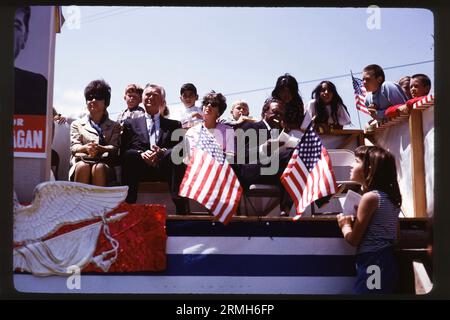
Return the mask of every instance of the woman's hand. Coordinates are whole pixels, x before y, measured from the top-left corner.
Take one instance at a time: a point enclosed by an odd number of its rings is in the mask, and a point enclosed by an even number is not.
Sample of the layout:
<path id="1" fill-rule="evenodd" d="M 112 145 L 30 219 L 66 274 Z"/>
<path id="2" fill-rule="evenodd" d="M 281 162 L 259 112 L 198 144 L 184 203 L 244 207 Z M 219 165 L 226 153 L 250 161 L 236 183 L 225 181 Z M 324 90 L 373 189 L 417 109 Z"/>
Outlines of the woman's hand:
<path id="1" fill-rule="evenodd" d="M 91 157 L 96 157 L 99 151 L 98 148 L 98 144 L 96 142 L 92 141 L 87 144 L 86 145 L 86 150 L 87 154 Z"/>

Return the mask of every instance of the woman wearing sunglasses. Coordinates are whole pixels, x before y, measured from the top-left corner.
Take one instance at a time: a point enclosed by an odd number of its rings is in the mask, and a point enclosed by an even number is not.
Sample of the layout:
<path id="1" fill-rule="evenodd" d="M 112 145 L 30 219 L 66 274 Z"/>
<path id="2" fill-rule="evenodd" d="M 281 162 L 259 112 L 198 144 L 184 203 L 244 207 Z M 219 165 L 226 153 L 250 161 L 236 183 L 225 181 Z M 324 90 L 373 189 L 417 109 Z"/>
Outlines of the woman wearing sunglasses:
<path id="1" fill-rule="evenodd" d="M 70 131 L 71 139 L 71 167 L 69 171 L 69 180 L 77 182 L 101 186 L 105 186 L 115 178 L 113 166 L 118 165 L 118 149 L 120 141 L 120 136 L 121 126 L 116 122 L 110 120 L 106 110 L 109 105 L 111 96 L 111 89 L 108 83 L 103 80 L 94 80 L 87 85 L 84 91 L 88 113 L 87 117 L 74 121 L 71 125 Z"/>
<path id="2" fill-rule="evenodd" d="M 223 152 L 225 157 L 229 160 L 234 157 L 234 131 L 231 126 L 218 122 L 219 117 L 223 114 L 227 107 L 226 99 L 222 94 L 212 91 L 205 95 L 202 100 L 203 122 L 197 124 L 192 127 L 186 132 L 185 139 L 186 149 L 188 153 L 188 157 L 185 158 L 185 163 L 187 163 L 189 158 L 192 154 L 194 147 L 201 147 L 202 143 L 210 137 L 214 140 L 214 144 L 218 146 L 219 150 Z"/>

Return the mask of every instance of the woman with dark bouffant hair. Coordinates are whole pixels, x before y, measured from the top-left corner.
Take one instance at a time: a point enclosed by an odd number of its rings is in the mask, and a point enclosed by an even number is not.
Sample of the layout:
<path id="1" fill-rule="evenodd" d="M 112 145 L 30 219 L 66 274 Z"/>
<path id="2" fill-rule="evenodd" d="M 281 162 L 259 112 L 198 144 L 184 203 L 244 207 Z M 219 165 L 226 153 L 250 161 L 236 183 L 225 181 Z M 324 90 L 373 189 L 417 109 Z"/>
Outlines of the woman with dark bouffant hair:
<path id="1" fill-rule="evenodd" d="M 377 293 L 391 293 L 395 290 L 398 272 L 394 254 L 394 245 L 397 239 L 399 215 L 402 200 L 397 179 L 396 165 L 394 156 L 382 148 L 375 146 L 360 146 L 355 151 L 355 160 L 350 175 L 351 180 L 358 182 L 362 185 L 363 195 L 357 208 L 356 217 L 342 214 L 337 215 L 338 224 L 346 241 L 353 246 L 357 247 L 356 261 L 357 277 L 354 292 L 358 294 Z M 378 283 L 368 287 L 368 278 L 374 273 L 368 267 L 378 266 L 379 279 Z"/>
<path id="2" fill-rule="evenodd" d="M 290 74 L 286 73 L 278 78 L 275 87 L 272 92 L 272 97 L 281 100 L 284 104 L 284 108 L 286 113 L 292 112 L 300 115 L 300 119 L 297 118 L 294 120 L 286 117 L 285 121 L 285 125 L 288 129 L 299 129 L 302 124 L 304 117 L 304 104 L 302 99 L 299 93 L 298 83 L 296 79 Z"/>
<path id="3" fill-rule="evenodd" d="M 316 131 L 324 133 L 328 132 L 332 129 L 342 129 L 344 125 L 348 125 L 352 123 L 346 106 L 338 93 L 335 85 L 329 81 L 322 81 L 313 91 L 311 95 L 312 100 L 307 105 L 305 109 L 313 119 Z"/>
<path id="4" fill-rule="evenodd" d="M 71 167 L 69 173 L 69 179 L 73 181 L 101 186 L 105 186 L 115 178 L 113 166 L 117 164 L 118 160 L 118 151 L 121 127 L 117 122 L 110 120 L 106 109 L 110 105 L 111 89 L 108 83 L 103 80 L 94 80 L 87 85 L 84 92 L 88 114 L 86 117 L 77 120 L 72 123 L 70 128 L 71 142 Z"/>

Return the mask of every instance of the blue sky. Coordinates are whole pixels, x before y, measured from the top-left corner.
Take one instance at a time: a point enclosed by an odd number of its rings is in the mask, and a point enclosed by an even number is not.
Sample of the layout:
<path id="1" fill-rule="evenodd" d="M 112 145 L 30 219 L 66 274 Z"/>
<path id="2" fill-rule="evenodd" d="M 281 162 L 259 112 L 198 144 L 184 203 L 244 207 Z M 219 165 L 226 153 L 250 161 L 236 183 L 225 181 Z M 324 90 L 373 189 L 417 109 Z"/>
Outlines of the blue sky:
<path id="1" fill-rule="evenodd" d="M 179 87 L 186 82 L 192 82 L 197 86 L 200 97 L 212 89 L 226 95 L 229 107 L 234 100 L 243 99 L 249 102 L 251 115 L 258 116 L 264 101 L 270 94 L 278 76 L 288 72 L 300 82 L 300 92 L 305 104 L 310 98 L 311 92 L 320 81 L 307 82 L 316 79 L 324 79 L 353 72 L 358 73 L 366 65 L 376 63 L 385 68 L 430 60 L 434 59 L 432 12 L 422 9 L 380 9 L 379 29 L 368 29 L 367 22 L 374 14 L 366 12 L 367 8 L 202 8 L 176 7 L 78 7 L 80 15 L 69 12 L 67 7 L 62 8 L 67 20 L 61 33 L 57 35 L 55 61 L 54 106 L 62 113 L 67 115 L 81 113 L 85 107 L 83 91 L 89 81 L 100 78 L 104 79 L 112 86 L 112 97 L 109 112 L 113 120 L 124 107 L 123 92 L 127 83 L 157 83 L 166 88 L 167 102 L 174 116 L 182 107 L 179 101 Z M 390 69 L 385 71 L 387 80 L 397 81 L 401 76 L 424 73 L 430 76 L 434 88 L 434 63 L 424 63 L 412 66 Z M 333 80 L 350 112 L 354 127 L 359 128 L 350 76 Z M 73 28 L 74 22 L 79 22 L 80 28 Z M 255 90 L 249 93 L 233 94 L 237 92 Z M 368 120 L 363 114 L 360 121 Z"/>

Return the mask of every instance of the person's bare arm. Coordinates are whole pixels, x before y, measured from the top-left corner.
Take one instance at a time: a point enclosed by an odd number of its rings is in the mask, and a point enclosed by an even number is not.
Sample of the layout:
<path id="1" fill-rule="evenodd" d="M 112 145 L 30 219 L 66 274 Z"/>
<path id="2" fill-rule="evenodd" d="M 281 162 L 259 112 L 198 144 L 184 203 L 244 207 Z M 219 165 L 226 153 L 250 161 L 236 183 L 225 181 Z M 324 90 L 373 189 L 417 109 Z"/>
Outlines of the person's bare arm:
<path id="1" fill-rule="evenodd" d="M 358 246 L 367 228 L 374 213 L 378 206 L 379 199 L 377 194 L 373 192 L 368 192 L 362 196 L 360 203 L 358 207 L 355 221 L 352 224 L 352 220 L 351 216 L 344 216 L 341 214 L 337 216 L 338 222 L 343 234 L 346 241 L 353 246 Z"/>

